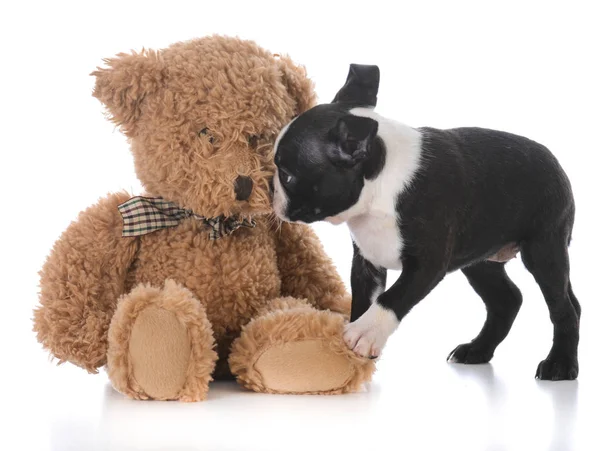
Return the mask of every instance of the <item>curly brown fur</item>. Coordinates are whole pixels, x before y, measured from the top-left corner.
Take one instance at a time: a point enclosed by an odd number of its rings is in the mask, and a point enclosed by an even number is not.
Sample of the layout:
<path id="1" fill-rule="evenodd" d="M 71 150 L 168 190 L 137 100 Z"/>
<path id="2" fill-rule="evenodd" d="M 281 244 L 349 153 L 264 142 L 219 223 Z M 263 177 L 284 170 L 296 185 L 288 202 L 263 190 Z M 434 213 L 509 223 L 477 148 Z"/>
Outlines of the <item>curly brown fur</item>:
<path id="1" fill-rule="evenodd" d="M 191 347 L 191 353 L 183 387 L 175 396 L 165 397 L 154 397 L 154 399 L 178 399 L 184 401 L 197 401 L 205 399 L 211 377 L 218 356 L 213 348 L 215 344 L 211 325 L 207 318 L 205 311 L 189 290 L 172 280 L 166 280 L 163 289 L 141 284 L 120 300 L 109 330 L 108 374 L 115 388 L 122 393 L 134 399 L 149 399 L 143 388 L 133 376 L 132 365 L 130 358 L 130 339 L 135 322 L 141 312 L 150 307 L 163 309 L 173 313 L 179 321 L 186 326 Z"/>
<path id="2" fill-rule="evenodd" d="M 343 283 L 330 258 L 326 255 L 318 238 L 312 229 L 308 226 L 300 224 L 282 223 L 276 232 L 277 240 L 277 250 L 279 269 L 282 276 L 282 295 L 303 297 L 319 308 L 332 310 L 349 317 L 350 313 L 351 297 L 346 290 Z"/>
<path id="3" fill-rule="evenodd" d="M 297 66 L 287 57 L 277 58 L 251 41 L 215 36 L 175 44 L 163 50 L 120 55 L 107 60 L 108 67 L 95 70 L 96 83 L 94 95 L 104 103 L 112 118 L 131 139 L 137 175 L 151 195 L 159 195 L 180 205 L 210 217 L 236 214 L 249 215 L 271 212 L 271 202 L 268 183 L 274 172 L 273 143 L 279 131 L 289 119 L 315 104 L 316 100 L 312 84 L 303 68 Z M 249 201 L 235 201 L 234 184 L 237 175 L 252 177 L 254 188 Z M 256 143 L 256 148 L 248 152 L 249 142 Z"/>
<path id="4" fill-rule="evenodd" d="M 298 115 L 311 108 L 316 104 L 316 97 L 311 80 L 307 78 L 305 68 L 298 66 L 286 55 L 278 56 L 280 64 L 280 69 L 283 75 L 283 81 L 288 91 L 296 100 L 295 115 Z"/>
<path id="5" fill-rule="evenodd" d="M 96 71 L 95 95 L 105 105 L 110 116 L 130 140 L 137 174 L 150 196 L 162 197 L 205 217 L 239 215 L 256 219 L 256 228 L 240 228 L 230 235 L 211 242 L 206 226 L 190 217 L 177 226 L 134 238 L 121 238 L 122 222 L 116 206 L 130 197 L 126 192 L 109 196 L 82 213 L 59 239 L 42 270 L 40 306 L 35 312 L 34 327 L 42 344 L 61 361 L 70 361 L 92 372 L 106 363 L 107 351 L 113 356 L 123 355 L 133 319 L 124 314 L 112 318 L 116 308 L 139 286 L 162 287 L 169 278 L 187 289 L 205 312 L 219 355 L 219 367 L 213 375 L 227 375 L 226 363 L 230 344 L 240 333 L 242 328 L 273 300 L 284 295 L 306 300 L 321 309 L 330 309 L 347 315 L 351 301 L 330 259 L 326 256 L 315 234 L 307 226 L 283 224 L 273 220 L 269 183 L 274 171 L 273 146 L 277 133 L 292 117 L 315 104 L 316 96 L 304 70 L 285 56 L 276 57 L 251 42 L 233 38 L 213 36 L 175 44 L 162 50 L 117 55 Z M 116 386 L 126 387 L 131 378 L 130 367 L 123 358 L 114 358 L 110 373 Z M 247 200 L 236 199 L 235 182 L 240 175 L 252 178 L 252 192 Z M 213 354 L 198 345 L 201 355 L 191 358 L 205 368 L 213 364 Z M 198 399 L 205 387 L 201 384 L 180 399 Z M 117 338 L 107 346 L 109 324 Z M 144 391 L 132 383 L 130 395 Z M 361 373 L 367 379 L 369 370 Z"/>
<path id="6" fill-rule="evenodd" d="M 256 317 L 260 317 L 265 315 L 271 312 L 282 311 L 304 308 L 314 310 L 314 307 L 305 299 L 300 299 L 291 297 L 282 297 L 273 299 L 259 309 L 256 314 Z"/>
<path id="7" fill-rule="evenodd" d="M 264 352 L 275 346 L 307 340 L 320 340 L 334 354 L 343 356 L 351 369 L 350 376 L 344 385 L 324 391 L 304 393 L 317 394 L 340 394 L 358 390 L 362 384 L 370 379 L 376 367 L 373 361 L 359 357 L 348 348 L 343 339 L 343 331 L 344 321 L 343 317 L 329 311 L 317 311 L 300 301 L 297 306 L 293 306 L 297 301 L 290 298 L 276 301 L 273 309 L 254 319 L 245 326 L 239 339 L 234 342 L 229 360 L 230 367 L 242 385 L 255 391 L 271 393 L 281 393 L 264 385 L 263 376 L 256 368 L 256 363 Z M 279 372 L 285 372 L 286 368 L 281 368 Z"/>
<path id="8" fill-rule="evenodd" d="M 122 222 L 116 206 L 130 197 L 126 193 L 112 194 L 80 213 L 78 220 L 70 225 L 55 244 L 40 273 L 40 305 L 34 312 L 34 330 L 45 349 L 49 350 L 60 362 L 69 361 L 93 373 L 97 372 L 97 368 L 105 364 L 107 348 L 106 343 L 108 328 L 119 297 L 124 293 L 128 272 L 138 250 L 138 239 L 122 237 Z"/>

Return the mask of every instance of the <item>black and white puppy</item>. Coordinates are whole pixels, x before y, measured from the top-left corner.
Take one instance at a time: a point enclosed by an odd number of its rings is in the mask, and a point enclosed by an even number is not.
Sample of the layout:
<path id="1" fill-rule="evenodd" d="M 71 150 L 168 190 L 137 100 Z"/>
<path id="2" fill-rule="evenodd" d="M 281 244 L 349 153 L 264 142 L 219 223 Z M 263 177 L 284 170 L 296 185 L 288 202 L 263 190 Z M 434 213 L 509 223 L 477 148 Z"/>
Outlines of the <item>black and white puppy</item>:
<path id="1" fill-rule="evenodd" d="M 377 357 L 402 318 L 450 272 L 460 269 L 486 305 L 487 317 L 480 334 L 469 343 L 459 345 L 449 356 L 450 361 L 464 363 L 484 363 L 491 359 L 497 346 L 507 335 L 522 303 L 521 293 L 505 272 L 505 262 L 520 252 L 525 266 L 533 275 L 545 298 L 554 327 L 554 340 L 549 355 L 538 365 L 536 378 L 553 380 L 574 379 L 578 376 L 578 348 L 580 307 L 570 284 L 568 247 L 571 237 L 575 208 L 570 182 L 554 156 L 543 146 L 526 138 L 503 132 L 479 128 L 436 129 L 432 128 L 413 128 L 381 116 L 374 111 L 379 84 L 379 69 L 375 66 L 351 65 L 347 81 L 331 103 L 319 105 L 297 117 L 281 131 L 275 145 L 276 176 L 274 182 L 274 207 L 278 216 L 284 220 L 308 223 L 324 220 L 336 224 L 347 222 L 355 248 L 351 276 L 352 294 L 352 316 L 344 335 L 349 347 L 362 356 Z M 402 270 L 399 279 L 386 291 L 386 269 Z"/>

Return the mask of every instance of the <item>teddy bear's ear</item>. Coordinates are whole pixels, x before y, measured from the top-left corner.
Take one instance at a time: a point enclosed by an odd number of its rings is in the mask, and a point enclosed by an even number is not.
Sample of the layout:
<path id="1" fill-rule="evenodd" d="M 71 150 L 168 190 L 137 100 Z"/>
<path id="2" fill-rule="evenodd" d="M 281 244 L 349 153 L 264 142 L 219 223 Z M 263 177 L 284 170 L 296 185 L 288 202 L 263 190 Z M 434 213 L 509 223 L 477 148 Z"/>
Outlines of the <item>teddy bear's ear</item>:
<path id="1" fill-rule="evenodd" d="M 279 63 L 282 76 L 283 82 L 291 96 L 296 100 L 296 109 L 295 114 L 298 115 L 311 108 L 316 105 L 317 97 L 314 90 L 314 84 L 307 76 L 305 68 L 297 65 L 286 55 L 275 55 Z"/>
<path id="2" fill-rule="evenodd" d="M 110 114 L 110 119 L 122 128 L 127 135 L 134 135 L 135 125 L 141 114 L 141 106 L 145 97 L 159 89 L 163 82 L 164 75 L 163 64 L 160 53 L 152 50 L 143 50 L 139 53 L 133 52 L 131 54 L 121 53 L 115 57 L 104 60 L 106 67 L 98 69 L 90 74 L 96 77 L 95 86 L 93 92 L 93 96 L 99 99 L 105 106 Z"/>

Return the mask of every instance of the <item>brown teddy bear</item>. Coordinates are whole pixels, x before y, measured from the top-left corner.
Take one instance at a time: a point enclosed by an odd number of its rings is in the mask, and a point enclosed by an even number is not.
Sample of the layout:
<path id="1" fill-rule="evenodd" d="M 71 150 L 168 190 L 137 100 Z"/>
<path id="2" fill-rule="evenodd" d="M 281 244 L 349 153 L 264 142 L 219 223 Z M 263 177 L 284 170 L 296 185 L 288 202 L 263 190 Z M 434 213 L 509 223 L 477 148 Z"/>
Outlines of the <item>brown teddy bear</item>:
<path id="1" fill-rule="evenodd" d="M 137 175 L 147 191 L 143 197 L 132 197 L 126 193 L 111 194 L 81 213 L 57 241 L 41 272 L 40 306 L 34 312 L 34 328 L 40 341 L 60 362 L 68 361 L 93 373 L 106 364 L 113 387 L 130 398 L 193 401 L 205 399 L 211 379 L 235 376 L 242 385 L 259 392 L 330 394 L 354 391 L 372 376 L 374 362 L 357 357 L 343 342 L 342 331 L 350 309 L 350 298 L 333 265 L 309 226 L 280 223 L 272 214 L 270 184 L 274 171 L 273 146 L 279 130 L 294 117 L 315 104 L 313 85 L 303 70 L 288 58 L 270 54 L 252 42 L 218 35 L 177 43 L 163 50 L 117 55 L 92 74 L 97 78 L 94 93 L 130 141 Z"/>

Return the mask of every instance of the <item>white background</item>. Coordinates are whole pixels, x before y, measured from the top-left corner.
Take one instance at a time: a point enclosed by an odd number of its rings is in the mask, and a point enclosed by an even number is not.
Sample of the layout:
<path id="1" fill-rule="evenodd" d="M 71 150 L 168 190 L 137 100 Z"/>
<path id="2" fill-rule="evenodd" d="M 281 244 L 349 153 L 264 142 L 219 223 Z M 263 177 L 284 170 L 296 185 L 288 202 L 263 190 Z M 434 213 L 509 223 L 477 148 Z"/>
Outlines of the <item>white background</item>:
<path id="1" fill-rule="evenodd" d="M 310 2 L 304 0 L 266 4 L 253 0 L 240 4 L 217 0 L 210 2 L 72 2 L 2 2 L 0 9 L 0 114 L 1 254 L 0 377 L 2 384 L 0 449 L 65 450 L 119 449 L 186 450 L 454 449 L 461 450 L 600 450 L 598 430 L 600 306 L 597 290 L 600 248 L 598 241 L 598 157 L 600 22 L 596 2 L 442 2 Z M 126 140 L 103 118 L 100 104 L 90 96 L 94 80 L 88 75 L 104 58 L 129 49 L 156 48 L 214 32 L 253 39 L 273 52 L 287 53 L 307 67 L 323 103 L 329 101 L 345 80 L 349 62 L 379 64 L 382 75 L 378 111 L 413 126 L 482 126 L 520 133 L 550 147 L 571 177 L 578 210 L 571 252 L 573 287 L 583 306 L 580 354 L 580 377 L 577 382 L 541 383 L 534 380 L 535 367 L 550 349 L 552 328 L 539 290 L 518 259 L 507 267 L 526 299 L 510 335 L 498 350 L 492 364 L 470 367 L 445 364 L 445 356 L 458 344 L 474 338 L 483 323 L 485 309 L 460 273 L 452 274 L 406 318 L 391 339 L 373 382 L 360 394 L 335 397 L 305 397 L 262 395 L 247 392 L 233 384 L 214 384 L 206 403 L 190 404 L 127 401 L 112 390 L 104 373 L 94 376 L 70 365 L 56 367 L 39 347 L 31 330 L 31 312 L 37 301 L 37 274 L 52 244 L 79 212 L 110 191 L 125 189 L 140 194 Z M 346 228 L 320 224 L 315 227 L 347 283 L 352 249 Z"/>

